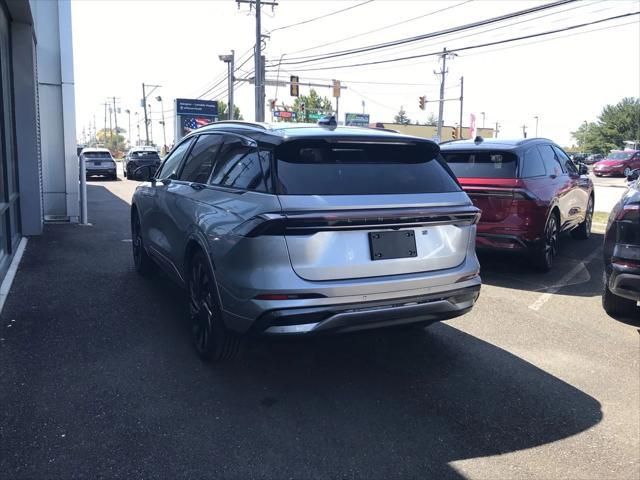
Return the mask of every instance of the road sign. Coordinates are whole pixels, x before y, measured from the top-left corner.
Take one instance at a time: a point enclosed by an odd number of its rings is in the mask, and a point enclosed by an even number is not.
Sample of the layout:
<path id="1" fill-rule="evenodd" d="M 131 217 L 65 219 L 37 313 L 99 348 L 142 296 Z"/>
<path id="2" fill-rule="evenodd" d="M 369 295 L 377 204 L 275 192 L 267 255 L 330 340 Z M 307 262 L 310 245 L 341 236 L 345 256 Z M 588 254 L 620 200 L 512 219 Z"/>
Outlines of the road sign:
<path id="1" fill-rule="evenodd" d="M 218 117 L 218 105 L 216 101 L 193 99 L 183 99 L 179 98 L 175 100 L 176 104 L 176 115 L 197 115 L 203 117 Z"/>
<path id="2" fill-rule="evenodd" d="M 309 113 L 308 112 L 307 117 L 309 120 L 318 120 L 324 117 L 325 115 L 326 114 L 318 113 Z"/>
<path id="3" fill-rule="evenodd" d="M 273 111 L 274 117 L 280 118 L 295 119 L 296 117 L 296 112 L 282 111 Z"/>
<path id="4" fill-rule="evenodd" d="M 346 113 L 345 118 L 345 125 L 350 126 L 355 126 L 368 127 L 370 122 L 370 118 L 369 114 Z"/>

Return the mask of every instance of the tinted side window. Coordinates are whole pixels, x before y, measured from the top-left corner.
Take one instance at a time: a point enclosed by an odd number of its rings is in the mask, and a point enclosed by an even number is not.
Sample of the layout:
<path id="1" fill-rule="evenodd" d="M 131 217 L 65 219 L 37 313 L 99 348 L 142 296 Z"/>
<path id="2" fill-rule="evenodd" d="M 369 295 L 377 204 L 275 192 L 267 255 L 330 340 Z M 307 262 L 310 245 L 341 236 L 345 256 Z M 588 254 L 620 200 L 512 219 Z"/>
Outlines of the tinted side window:
<path id="1" fill-rule="evenodd" d="M 266 191 L 265 187 L 264 180 L 259 153 L 257 148 L 243 144 L 240 140 L 228 139 L 225 143 L 215 165 L 214 172 L 211 181 L 212 184 L 230 188 L 235 188 L 260 191 Z"/>
<path id="2" fill-rule="evenodd" d="M 545 175 L 545 169 L 543 161 L 537 148 L 533 147 L 526 151 L 521 160 L 521 177 L 524 178 L 536 177 Z"/>
<path id="3" fill-rule="evenodd" d="M 207 183 L 215 161 L 218 152 L 222 144 L 222 135 L 200 135 L 190 153 L 185 163 L 179 176 L 180 180 L 199 183 Z"/>
<path id="4" fill-rule="evenodd" d="M 536 147 L 540 154 L 543 160 L 547 175 L 554 175 L 559 176 L 563 174 L 561 166 L 557 159 L 553 149 L 548 145 L 544 145 Z"/>
<path id="5" fill-rule="evenodd" d="M 554 145 L 553 148 L 559 160 L 564 167 L 564 170 L 571 173 L 578 174 L 578 170 L 573 162 L 564 151 Z"/>
<path id="6" fill-rule="evenodd" d="M 185 155 L 188 151 L 193 141 L 192 137 L 177 146 L 166 159 L 155 177 L 160 180 L 166 179 L 176 174 Z"/>

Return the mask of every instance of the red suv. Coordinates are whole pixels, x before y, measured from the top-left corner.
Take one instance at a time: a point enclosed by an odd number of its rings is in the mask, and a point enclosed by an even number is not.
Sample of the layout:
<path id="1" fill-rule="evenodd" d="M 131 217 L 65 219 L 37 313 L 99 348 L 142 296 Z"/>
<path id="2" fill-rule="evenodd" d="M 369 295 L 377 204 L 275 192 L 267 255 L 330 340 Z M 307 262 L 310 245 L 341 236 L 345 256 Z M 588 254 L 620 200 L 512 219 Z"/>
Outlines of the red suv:
<path id="1" fill-rule="evenodd" d="M 539 270 L 548 271 L 552 267 L 554 258 L 558 251 L 560 232 L 570 231 L 575 238 L 589 239 L 594 205 L 594 190 L 585 165 L 576 166 L 564 151 L 550 140 L 540 138 L 513 140 L 484 139 L 478 137 L 473 141 L 468 140 L 449 142 L 441 145 L 442 155 L 475 205 L 483 211 L 478 227 L 476 244 L 477 248 L 528 253 Z"/>
<path id="2" fill-rule="evenodd" d="M 640 168 L 640 151 L 636 150 L 627 150 L 623 151 L 612 151 L 605 160 L 597 162 L 594 166 L 594 173 L 596 176 L 611 175 L 621 175 L 628 177 L 634 169 Z"/>

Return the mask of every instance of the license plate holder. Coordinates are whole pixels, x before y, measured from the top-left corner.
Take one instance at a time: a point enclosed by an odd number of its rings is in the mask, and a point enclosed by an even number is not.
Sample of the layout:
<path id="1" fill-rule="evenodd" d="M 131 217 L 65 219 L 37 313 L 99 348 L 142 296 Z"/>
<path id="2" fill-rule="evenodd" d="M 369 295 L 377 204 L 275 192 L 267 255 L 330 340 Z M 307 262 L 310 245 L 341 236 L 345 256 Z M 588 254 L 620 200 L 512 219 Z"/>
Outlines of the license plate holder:
<path id="1" fill-rule="evenodd" d="M 369 238 L 371 257 L 372 261 L 382 260 L 417 257 L 417 252 L 415 234 L 413 230 L 369 232 Z"/>

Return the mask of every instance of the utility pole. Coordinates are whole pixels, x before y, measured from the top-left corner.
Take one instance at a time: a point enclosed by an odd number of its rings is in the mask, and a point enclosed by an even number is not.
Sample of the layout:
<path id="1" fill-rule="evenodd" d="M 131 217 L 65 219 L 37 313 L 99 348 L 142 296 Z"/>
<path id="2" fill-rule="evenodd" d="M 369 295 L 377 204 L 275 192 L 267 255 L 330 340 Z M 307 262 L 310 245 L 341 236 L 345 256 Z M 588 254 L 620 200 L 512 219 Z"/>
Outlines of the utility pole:
<path id="1" fill-rule="evenodd" d="M 443 139 L 442 138 L 442 129 L 443 123 L 444 103 L 445 77 L 448 72 L 446 68 L 446 63 L 447 57 L 452 58 L 456 54 L 449 53 L 445 47 L 442 54 L 440 56 L 442 60 L 442 67 L 439 73 L 434 71 L 435 75 L 440 75 L 441 79 L 440 88 L 439 109 L 438 118 L 437 135 L 439 140 Z"/>
<path id="2" fill-rule="evenodd" d="M 498 138 L 499 129 L 500 125 L 498 122 L 495 122 L 495 138 Z"/>
<path id="3" fill-rule="evenodd" d="M 102 105 L 104 106 L 104 119 L 103 138 L 103 142 L 106 144 L 107 123 L 107 111 L 108 103 L 104 102 Z"/>
<path id="4" fill-rule="evenodd" d="M 113 137 L 112 118 L 112 109 L 110 105 L 109 106 L 109 124 L 110 138 L 110 142 L 112 146 L 113 144 Z"/>
<path id="5" fill-rule="evenodd" d="M 461 139 L 463 138 L 463 103 L 464 81 L 464 77 L 460 77 L 460 111 L 459 130 L 459 134 L 458 138 Z"/>
<path id="6" fill-rule="evenodd" d="M 149 122 L 147 112 L 147 97 L 151 95 L 156 89 L 162 87 L 159 85 L 149 85 L 142 82 L 142 87 L 143 97 L 141 101 L 141 105 L 144 110 L 145 130 L 145 134 L 146 140 L 145 145 L 149 145 Z M 146 92 L 147 86 L 153 88 L 148 92 Z"/>
<path id="7" fill-rule="evenodd" d="M 534 117 L 536 121 L 535 133 L 535 137 L 538 137 L 538 128 L 539 120 L 539 116 L 534 116 Z"/>
<path id="8" fill-rule="evenodd" d="M 125 112 L 126 113 L 128 114 L 128 134 L 129 146 L 130 148 L 133 144 L 132 140 L 131 121 L 131 113 L 130 109 L 126 109 Z"/>
<path id="9" fill-rule="evenodd" d="M 265 118 L 264 83 L 264 67 L 265 63 L 262 55 L 261 8 L 264 5 L 272 6 L 272 10 L 279 4 L 275 1 L 267 0 L 236 0 L 239 8 L 241 4 L 249 4 L 250 9 L 255 8 L 256 24 L 254 58 L 255 92 L 255 118 L 256 122 L 264 122 Z"/>
<path id="10" fill-rule="evenodd" d="M 149 114 L 149 122 L 151 141 L 151 145 L 155 144 L 154 143 L 153 130 L 152 115 L 151 104 L 148 104 Z"/>
<path id="11" fill-rule="evenodd" d="M 235 68 L 234 66 L 235 54 L 234 50 L 231 50 L 231 54 L 227 55 L 219 55 L 219 59 L 227 64 L 228 70 L 228 120 L 233 120 L 234 114 L 234 72 Z"/>
<path id="12" fill-rule="evenodd" d="M 117 116 L 116 97 L 112 97 L 113 104 L 114 118 L 115 129 L 116 139 L 116 146 L 115 150 L 118 150 L 117 145 L 118 147 L 118 131 Z"/>

